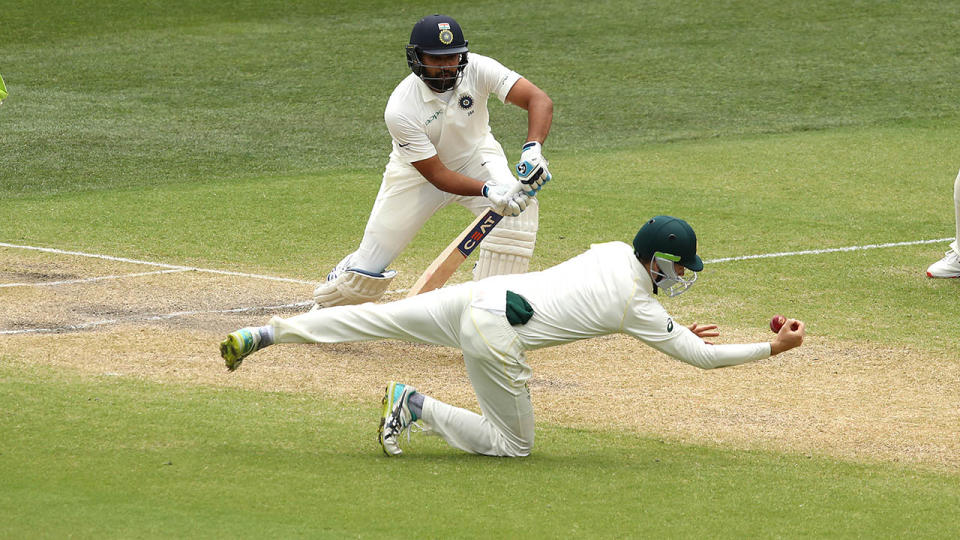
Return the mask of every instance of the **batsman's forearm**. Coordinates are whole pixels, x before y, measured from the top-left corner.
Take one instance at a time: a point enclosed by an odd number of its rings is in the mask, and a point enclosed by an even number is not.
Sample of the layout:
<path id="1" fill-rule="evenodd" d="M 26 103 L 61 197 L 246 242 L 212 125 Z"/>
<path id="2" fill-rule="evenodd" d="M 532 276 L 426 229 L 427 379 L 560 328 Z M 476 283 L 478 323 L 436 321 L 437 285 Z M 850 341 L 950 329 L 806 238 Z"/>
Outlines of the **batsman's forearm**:
<path id="1" fill-rule="evenodd" d="M 457 195 L 474 196 L 482 196 L 484 182 L 459 173 L 448 168 L 435 155 L 427 159 L 410 163 L 424 178 L 438 189 L 445 192 Z"/>
<path id="2" fill-rule="evenodd" d="M 425 178 L 438 189 L 445 192 L 457 195 L 474 196 L 482 196 L 484 183 L 480 181 L 449 169 L 444 170 L 446 171 Z"/>
<path id="3" fill-rule="evenodd" d="M 526 79 L 521 78 L 514 85 L 506 97 L 506 102 L 519 106 L 528 112 L 528 133 L 526 141 L 536 141 L 542 144 L 545 140 L 550 130 L 553 113 L 553 103 L 551 98 L 542 90 Z"/>
<path id="4" fill-rule="evenodd" d="M 541 99 L 538 99 L 532 102 L 528 110 L 528 132 L 526 141 L 536 141 L 542 144 L 546 139 L 552 126 L 553 107 L 553 103 L 551 99 L 544 94 Z"/>

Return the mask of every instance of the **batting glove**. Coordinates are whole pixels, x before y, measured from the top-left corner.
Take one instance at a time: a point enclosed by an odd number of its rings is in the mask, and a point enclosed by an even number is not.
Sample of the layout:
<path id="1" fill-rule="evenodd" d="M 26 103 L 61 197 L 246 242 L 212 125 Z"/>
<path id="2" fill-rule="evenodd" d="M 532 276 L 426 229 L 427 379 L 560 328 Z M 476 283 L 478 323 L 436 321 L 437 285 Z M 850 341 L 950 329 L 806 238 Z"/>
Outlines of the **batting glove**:
<path id="1" fill-rule="evenodd" d="M 539 142 L 531 141 L 524 144 L 521 155 L 520 160 L 516 166 L 518 177 L 528 195 L 533 196 L 541 189 L 544 183 L 552 179 L 552 176 L 547 169 L 548 163 L 546 159 L 542 157 L 542 146 Z"/>
<path id="2" fill-rule="evenodd" d="M 520 193 L 516 186 L 502 185 L 487 181 L 484 185 L 482 193 L 490 202 L 494 210 L 504 216 L 514 217 L 519 216 L 522 211 L 526 209 L 527 203 L 527 199 L 524 194 Z"/>

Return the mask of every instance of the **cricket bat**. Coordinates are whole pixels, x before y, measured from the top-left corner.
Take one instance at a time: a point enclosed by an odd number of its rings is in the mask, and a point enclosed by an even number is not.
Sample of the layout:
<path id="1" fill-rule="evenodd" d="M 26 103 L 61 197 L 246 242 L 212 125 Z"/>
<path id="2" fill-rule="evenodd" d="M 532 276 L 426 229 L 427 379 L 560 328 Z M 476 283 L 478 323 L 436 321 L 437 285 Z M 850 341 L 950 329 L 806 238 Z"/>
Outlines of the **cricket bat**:
<path id="1" fill-rule="evenodd" d="M 410 290 L 406 297 L 410 297 L 439 288 L 444 285 L 451 276 L 498 223 L 502 220 L 503 216 L 492 209 L 488 209 L 480 215 L 443 250 L 427 268 Z"/>

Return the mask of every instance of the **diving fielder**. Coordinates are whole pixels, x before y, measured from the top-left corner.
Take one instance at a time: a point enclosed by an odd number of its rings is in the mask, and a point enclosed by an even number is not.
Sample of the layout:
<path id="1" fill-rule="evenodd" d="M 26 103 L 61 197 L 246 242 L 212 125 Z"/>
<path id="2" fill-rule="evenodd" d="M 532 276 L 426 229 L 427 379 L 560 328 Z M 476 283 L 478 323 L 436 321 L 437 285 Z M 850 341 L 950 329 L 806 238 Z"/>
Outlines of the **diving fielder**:
<path id="1" fill-rule="evenodd" d="M 696 252 L 696 234 L 684 220 L 659 215 L 649 220 L 638 232 L 631 246 L 619 241 L 594 245 L 585 253 L 541 272 L 500 276 L 444 288 L 391 303 L 333 307 L 283 319 L 275 316 L 267 326 L 244 328 L 230 334 L 219 348 L 229 370 L 235 370 L 248 354 L 273 343 L 335 343 L 395 339 L 460 348 L 483 415 L 446 404 L 416 392 L 413 386 L 392 382 L 387 385 L 379 437 L 386 455 L 400 455 L 399 436 L 419 419 L 452 446 L 473 453 L 500 456 L 527 456 L 534 444 L 534 416 L 527 382 L 532 375 L 524 352 L 606 334 L 625 333 L 679 360 L 706 369 L 760 360 L 801 345 L 806 330 L 802 322 L 789 318 L 771 343 L 709 345 L 701 338 L 719 336 L 715 325 L 685 327 L 674 322 L 655 297 L 659 290 L 672 297 L 692 286 L 704 264 Z"/>
<path id="2" fill-rule="evenodd" d="M 342 259 L 313 293 L 318 308 L 379 300 L 397 273 L 387 268 L 434 213 L 448 204 L 458 203 L 477 215 L 491 207 L 506 216 L 481 244 L 473 279 L 526 271 L 534 249 L 538 224 L 538 202 L 517 193 L 519 186 L 503 150 L 490 132 L 487 102 L 491 95 L 528 111 L 528 132 L 517 167 L 518 179 L 527 184 L 551 179 L 541 148 L 552 124 L 552 101 L 541 89 L 495 60 L 469 52 L 461 27 L 453 18 L 432 14 L 415 23 L 405 52 L 411 72 L 392 92 L 383 115 L 393 141 L 390 157 L 359 248 Z"/>

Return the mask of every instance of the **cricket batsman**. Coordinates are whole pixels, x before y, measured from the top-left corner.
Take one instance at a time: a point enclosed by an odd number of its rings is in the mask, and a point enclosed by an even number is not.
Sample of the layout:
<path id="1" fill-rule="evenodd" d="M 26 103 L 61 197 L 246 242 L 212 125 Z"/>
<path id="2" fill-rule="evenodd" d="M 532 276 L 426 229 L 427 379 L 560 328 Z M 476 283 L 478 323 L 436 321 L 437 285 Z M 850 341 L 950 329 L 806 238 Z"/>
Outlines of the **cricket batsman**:
<path id="1" fill-rule="evenodd" d="M 491 207 L 505 217 L 479 247 L 474 280 L 493 275 L 526 272 L 533 252 L 538 228 L 538 202 L 520 193 L 521 184 L 542 183 L 551 178 L 541 149 L 552 124 L 553 102 L 539 87 L 491 58 L 470 52 L 461 27 L 452 17 L 431 14 L 414 24 L 405 54 L 411 73 L 398 84 L 387 102 L 384 118 L 392 140 L 392 148 L 379 190 L 358 249 L 342 259 L 313 293 L 317 308 L 376 301 L 384 294 L 397 273 L 386 268 L 400 254 L 426 222 L 438 210 L 454 202 L 478 215 Z M 487 103 L 491 96 L 527 110 L 528 127 L 515 177 L 502 148 L 490 131 Z"/>
<path id="2" fill-rule="evenodd" d="M 770 357 L 801 345 L 805 334 L 805 323 L 789 318 L 771 342 L 709 345 L 702 338 L 719 336 L 715 325 L 677 325 L 655 297 L 660 292 L 673 297 L 690 288 L 703 266 L 694 231 L 683 219 L 656 215 L 640 228 L 631 245 L 619 241 L 593 245 L 588 251 L 542 272 L 497 276 L 440 289 L 391 303 L 342 306 L 308 312 L 288 319 L 273 317 L 267 326 L 243 328 L 228 335 L 219 348 L 229 370 L 236 370 L 247 355 L 273 343 L 336 343 L 394 339 L 460 348 L 482 414 L 458 408 L 421 394 L 413 386 L 392 382 L 387 384 L 378 440 L 387 456 L 401 455 L 400 436 L 419 421 L 454 447 L 472 453 L 496 456 L 527 456 L 534 445 L 534 416 L 528 384 L 531 374 L 525 352 L 612 333 L 625 333 L 672 357 L 704 369 L 735 365 Z"/>

